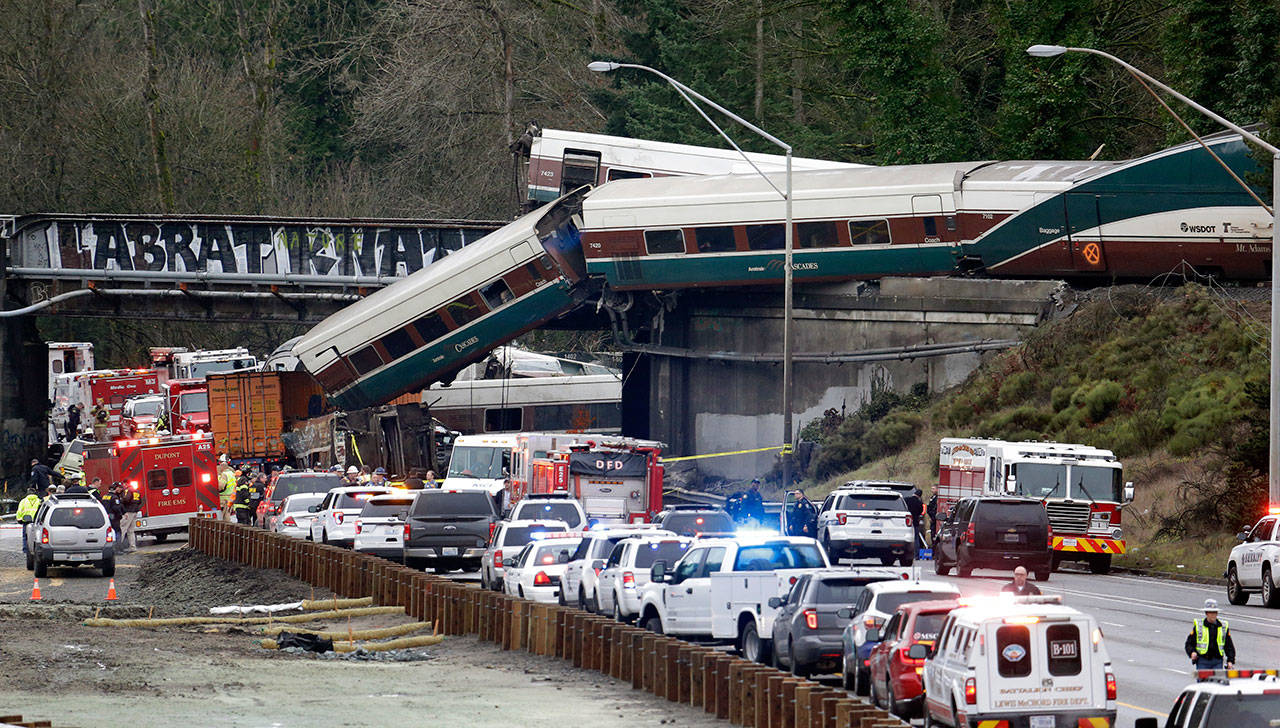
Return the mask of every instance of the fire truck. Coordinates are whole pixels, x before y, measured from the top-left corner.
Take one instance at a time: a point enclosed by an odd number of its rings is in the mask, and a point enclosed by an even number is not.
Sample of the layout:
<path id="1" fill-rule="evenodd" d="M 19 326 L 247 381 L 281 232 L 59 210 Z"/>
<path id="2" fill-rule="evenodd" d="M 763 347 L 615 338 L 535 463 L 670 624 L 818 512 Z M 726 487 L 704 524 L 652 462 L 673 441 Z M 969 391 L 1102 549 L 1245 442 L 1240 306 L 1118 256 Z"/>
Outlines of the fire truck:
<path id="1" fill-rule="evenodd" d="M 166 394 L 169 428 L 175 434 L 210 431 L 210 417 L 207 379 L 171 379 L 163 386 Z"/>
<path id="2" fill-rule="evenodd" d="M 137 534 L 154 536 L 160 542 L 170 534 L 187 530 L 189 518 L 219 518 L 219 498 L 213 438 L 209 432 L 100 443 L 75 440 L 55 469 L 65 477 L 75 478 L 82 471 L 88 484 L 96 477 L 101 478 L 104 491 L 113 482 L 120 482 L 142 497 L 142 510 L 138 515 Z"/>
<path id="3" fill-rule="evenodd" d="M 1121 509 L 1133 499 L 1133 483 L 1123 481 L 1122 465 L 1111 451 L 1083 445 L 1046 442 L 1010 442 L 978 438 L 943 438 L 940 443 L 938 498 L 938 517 L 942 519 L 959 499 L 972 496 L 1013 495 L 1035 498 L 1044 503 L 1053 532 L 1054 567 L 1063 561 L 1081 561 L 1087 563 L 1093 573 L 1104 574 L 1110 570 L 1112 556 L 1127 551 L 1121 524 Z"/>
<path id="4" fill-rule="evenodd" d="M 120 369 L 116 370 L 97 370 L 60 375 L 55 378 L 55 397 L 51 418 L 60 430 L 66 421 L 68 408 L 72 405 L 78 406 L 81 414 L 81 432 L 92 431 L 94 439 L 102 441 L 113 440 L 121 437 L 121 414 L 126 400 L 136 395 L 159 393 L 160 375 L 153 369 Z M 97 416 L 99 409 L 105 413 L 101 422 Z"/>
<path id="5" fill-rule="evenodd" d="M 624 438 L 610 438 L 607 442 L 589 442 L 571 445 L 566 449 L 548 453 L 546 457 L 534 458 L 528 492 L 519 494 L 531 496 L 555 493 L 565 493 L 579 500 L 589 518 L 602 522 L 638 523 L 651 521 L 662 508 L 662 498 L 664 467 L 661 461 L 662 443 Z M 512 504 L 520 498 L 511 493 Z"/>

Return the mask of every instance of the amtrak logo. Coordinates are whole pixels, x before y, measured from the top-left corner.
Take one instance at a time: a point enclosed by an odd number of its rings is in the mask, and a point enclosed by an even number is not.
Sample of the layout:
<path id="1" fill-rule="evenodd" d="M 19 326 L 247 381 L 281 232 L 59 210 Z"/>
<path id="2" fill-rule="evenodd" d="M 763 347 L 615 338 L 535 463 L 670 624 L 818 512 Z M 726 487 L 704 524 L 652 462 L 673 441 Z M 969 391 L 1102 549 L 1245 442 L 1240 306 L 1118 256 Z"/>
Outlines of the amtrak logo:
<path id="1" fill-rule="evenodd" d="M 1027 652 L 1021 645 L 1014 643 L 1007 646 L 1002 650 L 1001 655 L 1003 659 L 1009 662 L 1019 662 L 1026 656 Z"/>

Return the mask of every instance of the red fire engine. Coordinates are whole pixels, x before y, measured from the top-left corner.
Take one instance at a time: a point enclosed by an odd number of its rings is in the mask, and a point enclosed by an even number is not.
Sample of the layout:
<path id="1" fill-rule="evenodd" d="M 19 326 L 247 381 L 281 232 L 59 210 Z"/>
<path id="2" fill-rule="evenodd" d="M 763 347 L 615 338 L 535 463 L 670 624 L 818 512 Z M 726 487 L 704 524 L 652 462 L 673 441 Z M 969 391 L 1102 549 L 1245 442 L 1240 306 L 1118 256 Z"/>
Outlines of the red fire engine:
<path id="1" fill-rule="evenodd" d="M 83 469 L 87 482 L 100 477 L 104 489 L 117 480 L 142 497 L 143 508 L 138 515 L 137 532 L 163 540 L 167 535 L 187 530 L 189 518 L 219 518 L 219 496 L 212 434 L 196 433 L 111 442 L 86 444 L 83 453 Z"/>
<path id="2" fill-rule="evenodd" d="M 155 370 L 134 370 L 109 370 L 87 373 L 83 387 L 89 400 L 81 403 L 83 416 L 94 428 L 95 438 L 102 440 L 112 440 L 121 437 L 121 415 L 126 400 L 136 395 L 159 393 L 159 376 Z M 106 413 L 105 427 L 98 425 L 96 414 L 100 406 Z"/>
<path id="3" fill-rule="evenodd" d="M 567 450 L 553 451 L 544 458 L 533 458 L 529 496 L 551 493 L 566 493 L 580 501 L 588 517 L 603 522 L 649 522 L 662 510 L 662 498 L 664 467 L 661 461 L 661 443 L 626 438 L 600 444 L 592 442 L 570 446 Z"/>

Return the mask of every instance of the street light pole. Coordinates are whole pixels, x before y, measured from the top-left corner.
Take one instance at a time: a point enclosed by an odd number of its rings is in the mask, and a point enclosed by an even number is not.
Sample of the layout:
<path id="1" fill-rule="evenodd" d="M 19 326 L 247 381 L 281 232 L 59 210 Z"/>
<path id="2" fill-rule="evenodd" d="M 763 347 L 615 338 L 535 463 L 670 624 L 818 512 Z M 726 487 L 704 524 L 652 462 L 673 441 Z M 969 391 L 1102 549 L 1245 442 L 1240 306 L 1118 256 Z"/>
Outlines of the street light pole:
<path id="1" fill-rule="evenodd" d="M 1214 121 L 1258 145 L 1272 154 L 1273 178 L 1271 273 L 1269 447 L 1268 483 L 1269 487 L 1269 513 L 1280 513 L 1280 242 L 1280 225 L 1276 225 L 1275 214 L 1280 208 L 1280 149 L 1201 105 L 1130 64 L 1108 53 L 1090 48 L 1067 47 L 1058 45 L 1032 45 L 1027 50 L 1027 54 L 1038 57 L 1053 57 L 1069 52 L 1087 53 L 1101 57 L 1120 65 L 1133 74 L 1160 89 Z"/>
<path id="2" fill-rule="evenodd" d="M 647 66 L 625 63 L 595 61 L 588 64 L 589 70 L 602 73 L 624 68 L 644 71 L 660 77 L 673 87 L 743 158 L 785 201 L 785 232 L 783 347 L 782 405 L 783 413 L 783 489 L 789 488 L 792 478 L 790 451 L 793 434 L 793 274 L 792 261 L 794 236 L 793 213 L 792 147 L 779 139 L 664 73 Z M 704 103 L 784 150 L 786 159 L 785 191 L 779 189 L 730 137 L 707 115 L 694 99 Z"/>

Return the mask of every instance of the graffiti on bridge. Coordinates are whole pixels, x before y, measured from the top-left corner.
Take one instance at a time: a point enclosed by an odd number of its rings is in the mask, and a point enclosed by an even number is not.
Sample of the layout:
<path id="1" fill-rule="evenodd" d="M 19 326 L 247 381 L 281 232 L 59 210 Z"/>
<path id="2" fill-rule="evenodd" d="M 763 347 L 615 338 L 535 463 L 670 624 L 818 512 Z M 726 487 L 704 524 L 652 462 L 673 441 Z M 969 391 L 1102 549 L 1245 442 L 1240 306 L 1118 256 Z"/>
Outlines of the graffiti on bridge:
<path id="1" fill-rule="evenodd" d="M 253 222 L 235 223 L 52 220 L 24 228 L 11 252 L 15 266 L 97 270 L 276 274 L 298 274 L 328 276 L 396 277 L 411 274 L 488 233 L 489 229 L 442 225 L 365 226 L 355 225 Z"/>

